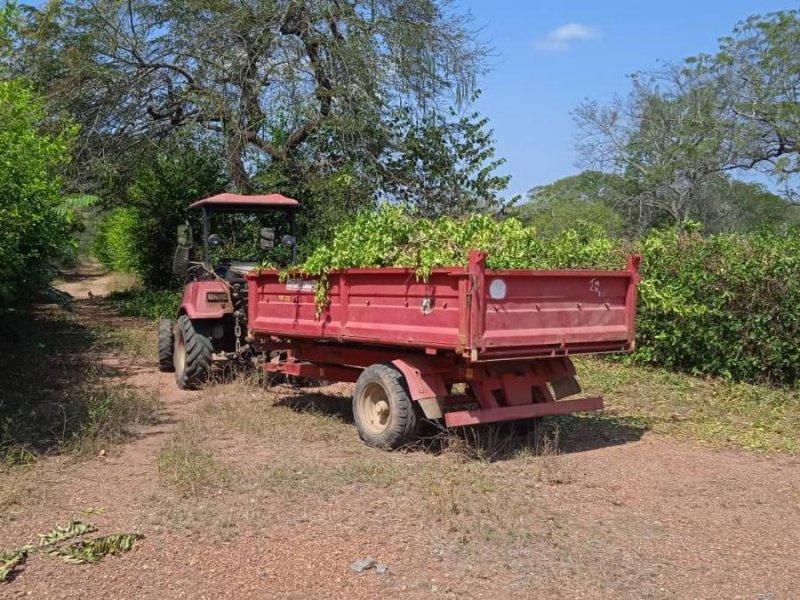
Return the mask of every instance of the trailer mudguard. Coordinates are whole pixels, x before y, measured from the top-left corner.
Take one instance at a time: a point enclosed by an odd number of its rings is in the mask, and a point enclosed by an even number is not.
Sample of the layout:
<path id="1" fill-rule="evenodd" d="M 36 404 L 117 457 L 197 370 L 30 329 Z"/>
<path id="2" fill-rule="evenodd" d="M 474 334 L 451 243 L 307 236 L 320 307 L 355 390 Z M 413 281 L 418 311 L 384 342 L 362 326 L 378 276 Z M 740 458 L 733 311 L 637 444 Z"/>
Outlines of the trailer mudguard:
<path id="1" fill-rule="evenodd" d="M 419 403 L 427 419 L 443 419 L 443 400 L 449 393 L 443 377 L 432 369 L 431 365 L 422 357 L 406 357 L 393 360 L 391 364 L 397 368 L 404 376 L 411 399 Z"/>

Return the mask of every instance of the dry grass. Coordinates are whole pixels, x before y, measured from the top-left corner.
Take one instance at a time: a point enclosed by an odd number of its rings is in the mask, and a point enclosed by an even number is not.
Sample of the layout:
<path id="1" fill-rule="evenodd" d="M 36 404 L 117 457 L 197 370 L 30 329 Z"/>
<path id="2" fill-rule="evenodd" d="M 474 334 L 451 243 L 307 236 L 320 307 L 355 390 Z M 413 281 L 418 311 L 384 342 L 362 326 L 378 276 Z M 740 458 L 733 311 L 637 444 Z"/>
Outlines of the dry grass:
<path id="1" fill-rule="evenodd" d="M 64 438 L 60 446 L 67 450 L 81 456 L 95 456 L 100 452 L 137 434 L 140 428 L 152 423 L 161 407 L 161 401 L 156 393 L 148 393 L 134 388 L 124 383 L 116 384 L 100 384 L 88 386 L 84 395 L 72 408 L 74 424 L 65 421 Z"/>
<path id="2" fill-rule="evenodd" d="M 353 437 L 354 430 L 342 408 L 342 404 L 349 406 L 349 399 L 335 396 L 324 397 L 314 394 L 298 394 L 297 390 L 288 386 L 279 386 L 266 391 L 259 383 L 257 377 L 253 376 L 227 385 L 210 387 L 205 394 L 208 400 L 199 410 L 204 417 L 218 422 L 222 427 L 258 438 L 279 436 L 283 439 L 306 443 L 321 442 L 345 442 Z"/>
<path id="3" fill-rule="evenodd" d="M 134 288 L 140 285 L 138 278 L 135 274 L 114 272 L 114 273 L 109 274 L 107 288 L 109 293 L 118 292 L 124 292 Z"/>
<path id="4" fill-rule="evenodd" d="M 513 548 L 531 539 L 530 528 L 522 523 L 530 517 L 531 494 L 537 487 L 569 484 L 577 477 L 561 452 L 557 423 L 534 424 L 524 432 L 503 426 L 451 431 L 410 450 L 390 453 L 366 447 L 360 440 L 344 406 L 350 402 L 346 396 L 325 396 L 315 390 L 296 391 L 286 386 L 268 391 L 248 383 L 236 383 L 207 389 L 192 424 L 182 428 L 162 453 L 158 464 L 163 477 L 185 493 L 210 493 L 225 487 L 227 498 L 240 498 L 230 527 L 222 527 L 219 515 L 205 514 L 200 507 L 188 507 L 180 514 L 165 515 L 163 521 L 182 528 L 204 524 L 224 537 L 248 521 L 252 505 L 243 499 L 261 498 L 268 503 L 298 507 L 312 514 L 335 504 L 347 504 L 353 496 L 387 498 L 399 518 L 428 522 L 465 552 L 476 552 L 487 543 Z M 291 394 L 291 399 L 281 398 L 280 393 Z"/>
<path id="5" fill-rule="evenodd" d="M 163 479 L 185 493 L 194 495 L 210 488 L 223 487 L 233 479 L 233 470 L 219 463 L 206 441 L 208 436 L 200 422 L 194 419 L 182 422 L 172 438 L 161 451 L 158 458 L 158 472 Z"/>
<path id="6" fill-rule="evenodd" d="M 576 364 L 583 387 L 604 393 L 607 409 L 602 413 L 581 417 L 587 425 L 599 426 L 611 419 L 638 424 L 656 432 L 699 441 L 713 445 L 739 447 L 751 450 L 800 454 L 800 390 L 731 382 L 717 379 L 693 377 L 663 370 L 622 364 L 587 357 Z"/>
<path id="7" fill-rule="evenodd" d="M 9 465 L 29 464 L 41 454 L 67 452 L 82 456 L 92 455 L 135 434 L 138 428 L 152 422 L 160 407 L 158 396 L 141 392 L 128 384 L 129 370 L 140 357 L 141 350 L 134 350 L 115 361 L 97 360 L 108 346 L 103 332 L 93 323 L 89 326 L 73 314 L 57 310 L 43 310 L 7 319 L 7 325 L 20 338 L 16 344 L 0 338 L 0 350 L 9 364 L 14 364 L 16 368 L 0 370 L 0 462 Z"/>
<path id="8" fill-rule="evenodd" d="M 99 330 L 100 338 L 106 347 L 127 355 L 134 360 L 140 359 L 153 360 L 157 359 L 157 330 L 155 326 L 149 324 L 145 327 L 116 327 Z"/>

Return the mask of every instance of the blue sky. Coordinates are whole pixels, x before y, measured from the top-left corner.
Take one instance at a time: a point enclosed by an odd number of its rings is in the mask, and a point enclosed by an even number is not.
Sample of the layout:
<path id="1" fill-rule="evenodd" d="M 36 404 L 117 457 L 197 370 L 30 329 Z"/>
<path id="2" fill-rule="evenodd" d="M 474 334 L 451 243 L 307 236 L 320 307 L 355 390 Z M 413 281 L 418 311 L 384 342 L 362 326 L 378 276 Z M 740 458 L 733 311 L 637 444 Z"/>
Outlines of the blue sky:
<path id="1" fill-rule="evenodd" d="M 674 0 L 667 2 L 648 2 L 644 0 L 576 0 L 560 2 L 528 0 L 461 0 L 460 4 L 472 12 L 475 25 L 482 28 L 481 34 L 495 49 L 492 71 L 480 80 L 479 87 L 484 91 L 476 107 L 489 119 L 495 132 L 498 154 L 508 160 L 503 170 L 513 176 L 508 191 L 512 195 L 578 172 L 574 142 L 575 131 L 570 112 L 586 98 L 605 101 L 628 90 L 627 74 L 655 66 L 658 60 L 677 61 L 687 56 L 715 50 L 717 38 L 730 33 L 735 23 L 750 15 L 795 8 L 797 4 L 766 0 Z"/>

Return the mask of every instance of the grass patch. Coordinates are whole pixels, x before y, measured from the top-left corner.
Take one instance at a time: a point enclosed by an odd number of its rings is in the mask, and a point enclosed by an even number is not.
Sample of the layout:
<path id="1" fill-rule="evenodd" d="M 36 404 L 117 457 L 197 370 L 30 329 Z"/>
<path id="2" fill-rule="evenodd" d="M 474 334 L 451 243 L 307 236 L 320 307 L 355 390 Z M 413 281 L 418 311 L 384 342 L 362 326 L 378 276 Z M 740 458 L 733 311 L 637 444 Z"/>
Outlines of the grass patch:
<path id="1" fill-rule="evenodd" d="M 113 292 L 106 297 L 105 301 L 116 309 L 123 316 L 140 317 L 154 320 L 159 318 L 174 317 L 181 300 L 182 290 L 154 290 L 138 287 L 118 292 Z"/>
<path id="2" fill-rule="evenodd" d="M 607 422 L 611 420 L 643 426 L 657 432 L 700 441 L 715 445 L 739 447 L 754 450 L 795 454 L 800 453 L 800 390 L 695 377 L 654 368 L 642 367 L 589 358 L 578 361 L 577 367 L 581 382 L 584 387 L 604 394 L 607 408 L 604 413 L 576 417 L 586 423 Z"/>
<path id="3" fill-rule="evenodd" d="M 341 397 L 326 397 L 322 400 L 320 394 L 303 394 L 294 398 L 282 398 L 276 406 L 272 402 L 271 393 L 258 384 L 247 382 L 234 383 L 212 388 L 208 391 L 210 401 L 200 409 L 206 417 L 228 429 L 256 437 L 279 437 L 308 443 L 317 442 L 345 443 L 356 435 L 354 427 L 337 410 L 343 402 Z M 233 395 L 250 401 L 231 401 L 224 398 Z M 278 392 L 292 394 L 293 390 L 286 388 Z M 348 398 L 345 404 L 351 404 Z"/>
<path id="4" fill-rule="evenodd" d="M 65 424 L 65 433 L 62 447 L 79 455 L 94 456 L 101 450 L 121 442 L 135 434 L 137 428 L 150 424 L 162 405 L 156 393 L 145 394 L 124 384 L 115 385 L 95 385 L 88 388 L 82 400 L 72 407 L 72 414 Z"/>
<path id="5" fill-rule="evenodd" d="M 183 492 L 192 495 L 198 494 L 210 488 L 222 487 L 232 480 L 233 471 L 219 463 L 211 450 L 205 443 L 205 435 L 199 422 L 195 420 L 182 422 L 173 437 L 160 452 L 158 459 L 159 474 L 163 479 Z"/>
<path id="6" fill-rule="evenodd" d="M 134 358 L 145 358 L 154 361 L 157 357 L 157 327 L 148 323 L 148 327 L 127 327 L 123 326 L 106 328 L 100 331 L 100 336 L 106 348 L 127 354 Z"/>
<path id="7" fill-rule="evenodd" d="M 10 466 L 33 462 L 38 455 L 66 451 L 87 455 L 125 439 L 139 426 L 149 423 L 158 411 L 160 403 L 157 397 L 142 393 L 125 383 L 128 369 L 127 365 L 97 362 L 96 352 L 103 347 L 103 336 L 98 330 L 86 327 L 71 314 L 56 309 L 42 310 L 5 316 L 0 323 L 5 335 L 0 335 L 0 354 L 11 368 L 0 370 L 0 465 Z"/>

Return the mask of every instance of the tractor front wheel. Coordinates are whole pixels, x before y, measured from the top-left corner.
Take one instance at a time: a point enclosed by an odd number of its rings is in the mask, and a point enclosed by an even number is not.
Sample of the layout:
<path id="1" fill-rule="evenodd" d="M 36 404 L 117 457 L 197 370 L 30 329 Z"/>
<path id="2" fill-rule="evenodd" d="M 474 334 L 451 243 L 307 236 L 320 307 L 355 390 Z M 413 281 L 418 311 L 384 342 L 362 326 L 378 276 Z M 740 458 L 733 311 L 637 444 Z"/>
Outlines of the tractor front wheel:
<path id="1" fill-rule="evenodd" d="M 174 343 L 173 322 L 169 319 L 160 319 L 158 326 L 158 367 L 161 372 L 174 372 Z"/>
<path id="2" fill-rule="evenodd" d="M 180 389 L 196 389 L 208 379 L 211 370 L 213 349 L 211 340 L 197 331 L 191 320 L 185 315 L 181 315 L 177 320 L 174 327 L 174 366 L 177 384 Z"/>

